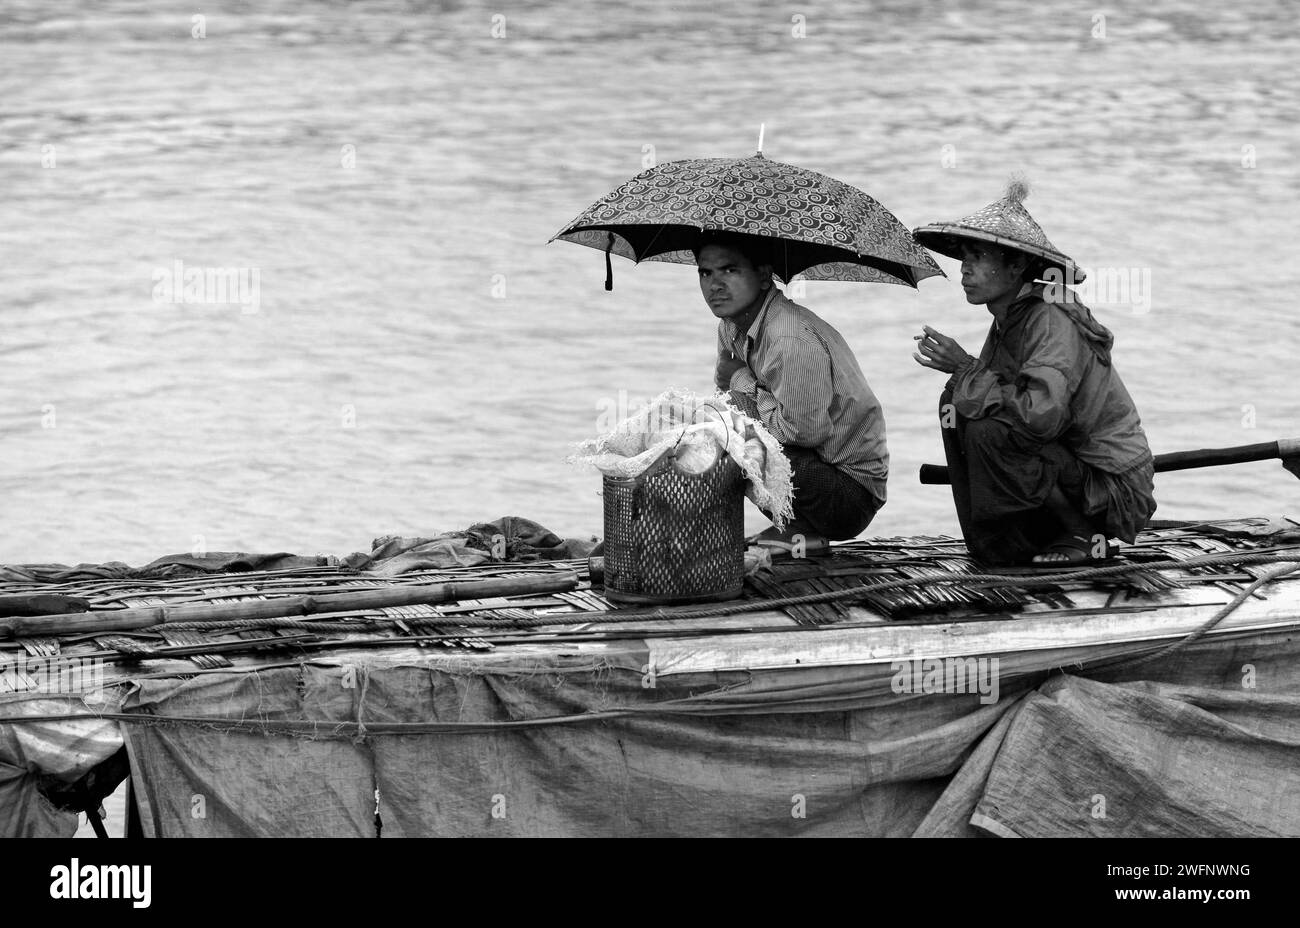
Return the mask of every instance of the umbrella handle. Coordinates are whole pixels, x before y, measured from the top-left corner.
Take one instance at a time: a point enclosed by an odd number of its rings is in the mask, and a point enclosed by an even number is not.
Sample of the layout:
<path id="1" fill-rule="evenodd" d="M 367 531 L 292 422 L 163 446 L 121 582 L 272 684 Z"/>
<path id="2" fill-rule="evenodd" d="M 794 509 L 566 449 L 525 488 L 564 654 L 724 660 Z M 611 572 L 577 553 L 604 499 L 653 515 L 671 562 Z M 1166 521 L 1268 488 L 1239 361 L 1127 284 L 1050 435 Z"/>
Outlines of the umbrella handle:
<path id="1" fill-rule="evenodd" d="M 604 287 L 606 291 L 612 291 L 613 287 L 611 251 L 615 240 L 614 234 L 611 231 L 608 235 L 607 246 L 605 250 L 606 278 Z"/>

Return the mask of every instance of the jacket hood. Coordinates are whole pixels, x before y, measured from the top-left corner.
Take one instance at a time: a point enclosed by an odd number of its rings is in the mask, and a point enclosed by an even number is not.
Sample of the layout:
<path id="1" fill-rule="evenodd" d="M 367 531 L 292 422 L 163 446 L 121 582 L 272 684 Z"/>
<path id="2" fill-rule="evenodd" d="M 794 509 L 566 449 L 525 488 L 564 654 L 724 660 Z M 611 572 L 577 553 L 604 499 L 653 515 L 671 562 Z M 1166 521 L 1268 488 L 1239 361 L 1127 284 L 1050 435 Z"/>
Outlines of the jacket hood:
<path id="1" fill-rule="evenodd" d="M 1114 342 L 1113 333 L 1095 318 L 1088 307 L 1077 299 L 1070 290 L 1066 289 L 1067 299 L 1048 299 L 1043 285 L 1037 283 L 1024 299 L 1032 299 L 1054 306 L 1064 312 L 1076 327 L 1102 363 L 1109 366 L 1111 362 L 1111 352 Z"/>

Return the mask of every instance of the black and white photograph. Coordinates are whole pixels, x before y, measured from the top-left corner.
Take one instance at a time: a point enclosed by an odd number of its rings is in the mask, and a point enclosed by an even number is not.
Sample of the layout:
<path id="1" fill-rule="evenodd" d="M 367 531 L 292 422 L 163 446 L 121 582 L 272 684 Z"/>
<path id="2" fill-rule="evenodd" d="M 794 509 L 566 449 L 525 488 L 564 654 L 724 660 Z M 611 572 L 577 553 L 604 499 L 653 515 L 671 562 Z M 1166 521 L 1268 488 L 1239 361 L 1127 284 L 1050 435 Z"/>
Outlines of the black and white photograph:
<path id="1" fill-rule="evenodd" d="M 0 723 L 0 836 L 73 839 L 402 837 L 1250 839 L 1300 837 L 1300 251 L 1300 23 L 1287 0 L 1063 0 L 478 2 L 463 0 L 2 0 L 0 11 Z M 1073 876 L 1098 900 L 1211 904 L 1222 913 L 1251 900 L 1251 858 L 1237 841 L 1161 856 L 1128 842 Z M 57 846 L 33 893 L 50 901 L 147 909 L 166 881 L 79 840 Z"/>

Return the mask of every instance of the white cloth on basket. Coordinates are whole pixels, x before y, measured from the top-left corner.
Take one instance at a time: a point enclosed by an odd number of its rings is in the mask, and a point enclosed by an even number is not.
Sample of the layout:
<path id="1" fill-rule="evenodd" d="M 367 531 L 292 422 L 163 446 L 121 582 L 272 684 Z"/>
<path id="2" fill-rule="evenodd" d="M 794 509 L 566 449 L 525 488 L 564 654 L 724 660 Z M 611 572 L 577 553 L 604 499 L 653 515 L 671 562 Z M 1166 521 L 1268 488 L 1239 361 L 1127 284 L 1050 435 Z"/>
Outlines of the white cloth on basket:
<path id="1" fill-rule="evenodd" d="M 703 473 L 712 467 L 721 451 L 737 462 L 748 482 L 746 495 L 772 518 L 779 530 L 792 515 L 793 490 L 790 464 L 779 443 L 762 425 L 731 405 L 721 393 L 702 398 L 690 390 L 669 389 L 624 420 L 606 435 L 579 443 L 569 462 L 592 465 L 606 475 L 622 479 L 637 477 L 666 454 L 673 456 L 678 467 L 689 473 Z"/>

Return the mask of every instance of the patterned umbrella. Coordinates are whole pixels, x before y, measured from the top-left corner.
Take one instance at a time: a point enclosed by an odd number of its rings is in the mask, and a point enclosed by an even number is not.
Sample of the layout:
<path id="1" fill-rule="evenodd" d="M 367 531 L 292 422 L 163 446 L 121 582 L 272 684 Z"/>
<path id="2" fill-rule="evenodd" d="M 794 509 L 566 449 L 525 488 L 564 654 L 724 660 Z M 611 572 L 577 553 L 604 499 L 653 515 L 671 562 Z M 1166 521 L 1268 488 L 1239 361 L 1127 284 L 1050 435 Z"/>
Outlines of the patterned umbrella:
<path id="1" fill-rule="evenodd" d="M 915 287 L 921 279 L 944 274 L 891 211 L 864 192 L 825 175 L 757 156 L 741 159 L 702 159 L 668 162 L 642 172 L 588 208 L 552 239 L 574 242 L 606 252 L 606 289 L 612 289 L 611 252 L 638 262 L 649 260 L 694 264 L 692 248 L 703 231 L 723 231 L 755 237 L 771 257 L 775 275 L 785 282 L 798 274 L 807 279 L 884 282 Z"/>

